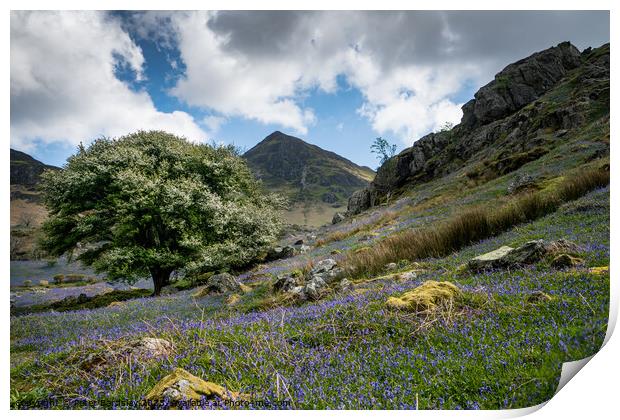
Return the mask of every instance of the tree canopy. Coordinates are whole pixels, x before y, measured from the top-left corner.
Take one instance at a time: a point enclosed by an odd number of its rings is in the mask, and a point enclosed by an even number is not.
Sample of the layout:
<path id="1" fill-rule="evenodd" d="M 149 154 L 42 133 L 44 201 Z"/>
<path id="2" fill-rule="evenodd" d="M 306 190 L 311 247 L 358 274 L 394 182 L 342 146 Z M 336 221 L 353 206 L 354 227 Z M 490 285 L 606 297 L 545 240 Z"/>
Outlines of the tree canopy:
<path id="1" fill-rule="evenodd" d="M 53 255 L 72 254 L 99 272 L 106 272 L 109 278 L 131 282 L 149 275 L 153 278 L 155 294 L 168 284 L 171 272 L 179 269 L 194 270 L 201 268 L 209 269 L 242 265 L 254 259 L 276 240 L 281 227 L 278 209 L 283 203 L 280 197 L 265 193 L 260 183 L 254 179 L 245 162 L 232 147 L 195 144 L 162 131 L 141 131 L 116 139 L 98 139 L 87 147 L 80 147 L 60 171 L 44 173 L 42 187 L 50 216 L 44 226 L 43 248 Z"/>

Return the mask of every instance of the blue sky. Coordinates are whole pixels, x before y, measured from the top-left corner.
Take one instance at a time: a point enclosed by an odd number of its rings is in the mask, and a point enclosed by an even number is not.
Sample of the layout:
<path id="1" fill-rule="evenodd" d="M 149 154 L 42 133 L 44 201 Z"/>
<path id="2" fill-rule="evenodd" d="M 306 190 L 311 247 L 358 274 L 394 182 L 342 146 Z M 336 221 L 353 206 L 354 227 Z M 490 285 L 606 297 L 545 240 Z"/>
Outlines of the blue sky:
<path id="1" fill-rule="evenodd" d="M 61 165 L 81 141 L 85 144 L 100 136 L 119 136 L 138 129 L 164 129 L 197 141 L 229 142 L 248 150 L 276 129 L 335 152 L 359 164 L 375 168 L 378 160 L 369 152 L 372 141 L 379 135 L 398 145 L 400 150 L 447 121 L 459 123 L 461 105 L 473 97 L 476 90 L 508 63 L 568 39 L 580 48 L 599 45 L 609 40 L 609 14 L 605 12 L 161 12 L 132 13 L 116 12 L 11 12 L 11 147 L 26 151 L 47 164 Z"/>

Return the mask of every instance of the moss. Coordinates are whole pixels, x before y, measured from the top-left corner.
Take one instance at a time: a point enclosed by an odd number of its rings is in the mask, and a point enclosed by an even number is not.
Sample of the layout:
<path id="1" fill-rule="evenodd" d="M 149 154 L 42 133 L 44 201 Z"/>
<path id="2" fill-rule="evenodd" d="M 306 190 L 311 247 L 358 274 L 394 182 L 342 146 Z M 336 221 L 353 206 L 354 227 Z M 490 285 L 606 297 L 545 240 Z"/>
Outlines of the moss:
<path id="1" fill-rule="evenodd" d="M 235 399 L 239 397 L 239 393 L 227 391 L 226 388 L 214 383 L 205 381 L 180 368 L 176 368 L 173 372 L 160 380 L 146 396 L 146 401 L 157 403 L 162 402 L 165 398 L 173 401 L 190 400 L 199 401 L 203 398 L 210 399 Z"/>
<path id="2" fill-rule="evenodd" d="M 399 309 L 415 312 L 431 311 L 435 309 L 439 306 L 450 302 L 461 295 L 460 289 L 450 282 L 439 282 L 430 280 L 418 287 L 405 293 L 399 297 L 389 297 L 386 303 L 390 308 Z"/>

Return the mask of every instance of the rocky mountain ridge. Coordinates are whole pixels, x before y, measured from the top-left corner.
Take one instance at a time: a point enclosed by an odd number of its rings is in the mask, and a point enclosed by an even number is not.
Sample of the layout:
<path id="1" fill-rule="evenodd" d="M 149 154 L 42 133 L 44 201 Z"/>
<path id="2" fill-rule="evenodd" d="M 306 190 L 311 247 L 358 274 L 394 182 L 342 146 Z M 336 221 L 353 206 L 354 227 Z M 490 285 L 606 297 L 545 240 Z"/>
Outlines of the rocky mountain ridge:
<path id="1" fill-rule="evenodd" d="M 349 196 L 357 189 L 366 187 L 375 174 L 370 168 L 359 166 L 337 154 L 308 143 L 296 137 L 287 135 L 279 131 L 275 131 L 243 155 L 255 175 L 264 182 L 265 186 L 270 190 L 281 193 L 289 199 L 292 205 L 292 210 L 289 214 L 289 221 L 298 224 L 317 225 L 329 222 L 337 209 L 345 205 Z M 309 223 L 308 212 L 314 213 L 315 223 Z M 299 210 L 296 215 L 293 214 L 295 207 Z"/>
<path id="2" fill-rule="evenodd" d="M 528 162 L 538 159 L 562 141 L 563 136 L 593 120 L 609 118 L 609 44 L 581 52 L 570 43 L 565 42 L 509 65 L 495 76 L 494 80 L 480 89 L 472 100 L 464 104 L 462 122 L 451 130 L 426 135 L 382 165 L 370 186 L 353 193 L 348 202 L 348 215 L 357 214 L 398 194 L 408 185 L 424 182 L 461 170 L 464 176 L 473 182 L 484 182 L 513 171 Z"/>

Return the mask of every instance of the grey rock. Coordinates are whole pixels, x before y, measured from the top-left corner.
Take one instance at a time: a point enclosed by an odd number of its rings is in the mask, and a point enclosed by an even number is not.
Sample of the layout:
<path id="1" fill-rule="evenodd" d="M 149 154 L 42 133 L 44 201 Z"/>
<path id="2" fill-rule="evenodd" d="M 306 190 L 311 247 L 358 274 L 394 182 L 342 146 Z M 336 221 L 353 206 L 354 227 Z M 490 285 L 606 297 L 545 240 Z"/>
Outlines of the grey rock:
<path id="1" fill-rule="evenodd" d="M 345 215 L 342 213 L 338 212 L 336 213 L 335 213 L 332 219 L 332 224 L 336 224 L 341 222 L 345 220 Z"/>
<path id="2" fill-rule="evenodd" d="M 219 294 L 227 293 L 232 292 L 241 292 L 241 284 L 237 281 L 235 277 L 228 273 L 222 273 L 211 276 L 207 281 L 204 288 L 206 292 L 210 293 Z"/>
<path id="3" fill-rule="evenodd" d="M 289 274 L 281 274 L 277 276 L 276 281 L 273 286 L 275 291 L 280 291 L 287 292 L 300 285 L 302 281 L 302 279 L 298 277 L 293 276 Z"/>
<path id="4" fill-rule="evenodd" d="M 335 267 L 337 266 L 337 262 L 333 259 L 329 258 L 331 259 L 320 260 L 322 261 L 317 262 L 315 266 L 313 267 L 311 271 L 311 275 L 314 275 L 324 273 L 331 270 Z"/>
<path id="5" fill-rule="evenodd" d="M 496 266 L 501 264 L 500 261 L 509 253 L 515 249 L 507 246 L 503 246 L 491 252 L 476 257 L 469 261 L 468 264 L 469 268 L 473 270 L 482 270 L 495 268 Z"/>
<path id="6" fill-rule="evenodd" d="M 386 264 L 385 269 L 385 270 L 390 271 L 394 270 L 398 268 L 398 264 L 397 264 L 393 262 L 391 263 Z"/>
<path id="7" fill-rule="evenodd" d="M 581 65 L 581 55 L 578 49 L 568 42 L 564 42 L 555 47 L 536 53 L 526 58 L 509 65 L 496 75 L 494 80 L 480 89 L 474 96 L 474 99 L 463 105 L 463 117 L 461 123 L 468 126 L 485 124 L 506 116 L 516 111 L 537 99 L 550 89 L 571 70 Z"/>
<path id="8" fill-rule="evenodd" d="M 274 260 L 288 258 L 294 256 L 296 252 L 295 248 L 291 246 L 287 245 L 282 247 L 274 247 L 269 250 L 267 256 L 267 260 Z"/>
<path id="9" fill-rule="evenodd" d="M 510 194 L 514 194 L 521 191 L 525 190 L 535 185 L 535 179 L 531 175 L 524 173 L 526 174 L 519 174 L 509 183 L 507 191 Z"/>

